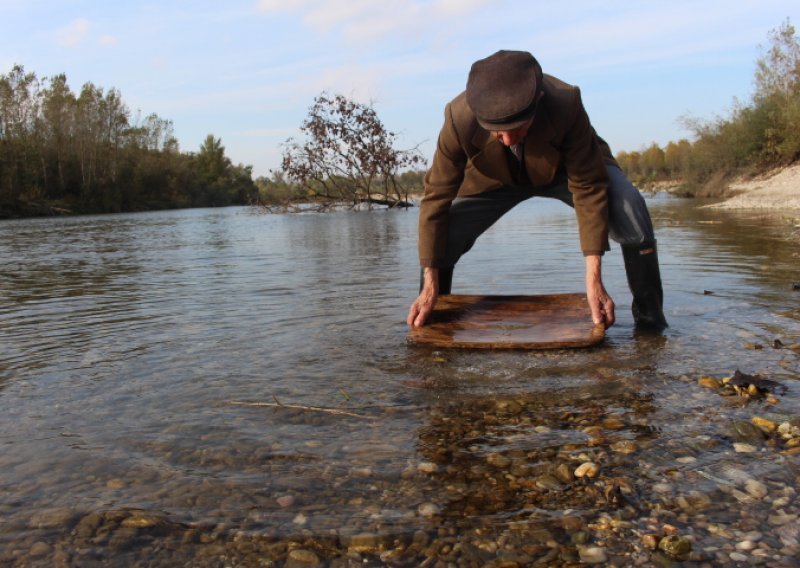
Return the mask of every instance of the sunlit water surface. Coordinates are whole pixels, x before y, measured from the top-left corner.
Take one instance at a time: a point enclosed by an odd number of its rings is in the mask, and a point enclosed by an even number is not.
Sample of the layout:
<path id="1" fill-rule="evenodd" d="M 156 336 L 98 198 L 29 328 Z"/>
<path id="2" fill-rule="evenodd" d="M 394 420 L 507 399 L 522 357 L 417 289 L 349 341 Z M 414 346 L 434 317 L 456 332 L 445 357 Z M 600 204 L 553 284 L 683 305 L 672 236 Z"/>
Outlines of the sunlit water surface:
<path id="1" fill-rule="evenodd" d="M 618 247 L 604 257 L 605 284 L 618 305 L 618 321 L 601 347 L 589 350 L 536 352 L 448 351 L 408 346 L 404 316 L 417 288 L 416 211 L 346 212 L 326 214 L 262 215 L 238 208 L 2 222 L 0 233 L 0 562 L 14 565 L 101 565 L 120 560 L 161 565 L 224 565 L 223 559 L 290 565 L 292 548 L 311 552 L 310 560 L 414 565 L 427 558 L 472 565 L 468 544 L 477 563 L 516 553 L 523 563 L 562 548 L 551 564 L 568 561 L 583 539 L 623 558 L 640 550 L 639 535 L 671 525 L 719 563 L 714 525 L 735 535 L 755 524 L 769 537 L 771 515 L 796 513 L 797 456 L 773 438 L 749 453 L 735 452 L 731 424 L 759 415 L 779 424 L 800 417 L 799 351 L 787 348 L 800 340 L 800 270 L 797 219 L 717 212 L 678 200 L 654 199 L 649 202 L 657 229 L 669 327 L 662 337 L 636 336 Z M 517 208 L 486 234 L 456 269 L 454 293 L 549 293 L 582 291 L 583 267 L 573 212 L 557 202 L 536 199 Z M 738 369 L 775 380 L 789 388 L 775 401 L 743 401 L 697 385 L 700 375 L 723 377 Z M 592 481 L 559 479 L 549 487 L 547 473 L 562 463 L 571 471 L 585 461 L 597 461 L 601 474 Z M 520 548 L 512 537 L 520 522 L 550 532 L 538 550 Z M 745 504 L 737 496 L 749 477 L 763 480 L 770 494 Z M 602 499 L 615 478 L 622 478 L 629 508 Z M 626 522 L 604 541 L 594 523 L 617 516 Z M 772 535 L 772 556 L 786 559 L 792 550 Z M 686 496 L 707 496 L 710 505 L 685 508 Z M 565 517 L 578 518 L 577 528 L 565 525 Z M 475 534 L 495 542 L 482 548 Z M 433 546 L 447 537 L 450 549 Z M 617 443 L 633 441 L 630 453 Z"/>

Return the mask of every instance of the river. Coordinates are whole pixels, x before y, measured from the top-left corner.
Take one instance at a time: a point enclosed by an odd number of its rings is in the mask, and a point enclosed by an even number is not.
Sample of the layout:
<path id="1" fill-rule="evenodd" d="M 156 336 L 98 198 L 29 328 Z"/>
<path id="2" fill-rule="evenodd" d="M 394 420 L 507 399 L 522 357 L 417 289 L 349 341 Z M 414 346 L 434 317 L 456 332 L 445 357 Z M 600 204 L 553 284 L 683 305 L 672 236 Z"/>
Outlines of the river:
<path id="1" fill-rule="evenodd" d="M 578 563 L 612 565 L 734 565 L 799 566 L 800 315 L 798 219 L 699 208 L 694 201 L 651 197 L 649 203 L 657 231 L 669 327 L 662 336 L 635 334 L 619 248 L 604 256 L 605 285 L 617 303 L 618 321 L 597 349 L 538 351 L 442 351 L 406 344 L 405 314 L 417 288 L 416 210 L 272 215 L 236 208 L 6 221 L 0 223 L 0 560 L 4 566 L 566 566 Z M 455 270 L 454 293 L 530 294 L 582 291 L 583 267 L 572 210 L 554 201 L 532 200 L 515 209 L 485 235 Z M 778 382 L 765 393 L 739 397 L 713 382 L 739 371 Z"/>

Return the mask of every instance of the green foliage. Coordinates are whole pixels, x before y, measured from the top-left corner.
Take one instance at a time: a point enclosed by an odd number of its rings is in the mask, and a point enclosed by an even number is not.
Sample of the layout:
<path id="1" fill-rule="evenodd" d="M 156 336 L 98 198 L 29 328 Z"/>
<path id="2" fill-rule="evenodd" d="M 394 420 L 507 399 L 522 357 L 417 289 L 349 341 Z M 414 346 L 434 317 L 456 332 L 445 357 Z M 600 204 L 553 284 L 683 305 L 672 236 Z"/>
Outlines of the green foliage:
<path id="1" fill-rule="evenodd" d="M 691 192 L 708 194 L 725 186 L 720 181 L 738 173 L 758 171 L 795 162 L 800 158 L 800 40 L 796 37 L 795 29 L 787 19 L 780 27 L 770 33 L 770 46 L 756 62 L 755 92 L 749 105 L 735 101 L 730 116 L 705 122 L 688 116 L 682 119 L 685 126 L 695 134 L 693 144 L 685 140 L 669 143 L 663 151 L 655 144 L 640 152 L 621 152 L 616 158 L 634 182 L 644 185 L 661 180 L 683 181 Z"/>
<path id="2" fill-rule="evenodd" d="M 210 135 L 197 154 L 182 154 L 174 137 L 172 123 L 153 114 L 133 117 L 116 89 L 105 90 L 87 82 L 76 95 L 72 92 L 64 74 L 40 80 L 17 64 L 7 75 L 0 75 L 0 217 L 48 212 L 54 205 L 77 212 L 113 212 L 197 206 L 216 206 L 249 203 L 256 193 L 250 166 L 234 165 L 225 156 L 221 141 Z"/>

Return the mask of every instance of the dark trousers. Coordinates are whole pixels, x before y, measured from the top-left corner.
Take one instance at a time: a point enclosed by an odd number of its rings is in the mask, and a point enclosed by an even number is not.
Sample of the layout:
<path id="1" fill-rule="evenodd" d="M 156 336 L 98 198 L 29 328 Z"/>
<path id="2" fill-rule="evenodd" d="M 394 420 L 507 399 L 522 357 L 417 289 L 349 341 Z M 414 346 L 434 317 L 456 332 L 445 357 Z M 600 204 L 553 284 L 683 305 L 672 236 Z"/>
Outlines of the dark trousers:
<path id="1" fill-rule="evenodd" d="M 572 195 L 568 189 L 567 180 L 565 176 L 547 186 L 536 188 L 528 186 L 510 186 L 472 196 L 454 199 L 449 212 L 447 251 L 442 267 L 451 268 L 457 263 L 461 256 L 470 250 L 478 238 L 515 205 L 533 197 L 544 197 L 557 199 L 573 207 Z M 653 246 L 655 239 L 652 223 L 644 199 L 638 190 L 617 166 L 608 166 L 609 180 L 608 196 L 609 210 L 609 237 L 620 245 Z"/>

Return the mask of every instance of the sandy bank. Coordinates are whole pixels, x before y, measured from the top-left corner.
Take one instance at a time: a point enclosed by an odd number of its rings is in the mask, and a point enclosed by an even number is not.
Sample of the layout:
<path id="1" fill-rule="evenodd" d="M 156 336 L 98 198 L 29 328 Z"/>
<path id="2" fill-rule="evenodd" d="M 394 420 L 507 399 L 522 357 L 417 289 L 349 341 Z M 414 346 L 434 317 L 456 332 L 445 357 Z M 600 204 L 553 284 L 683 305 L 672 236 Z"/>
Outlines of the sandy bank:
<path id="1" fill-rule="evenodd" d="M 800 213 L 800 164 L 796 164 L 790 167 L 776 170 L 752 179 L 735 181 L 728 186 L 734 197 L 708 207 L 727 209 L 789 210 L 792 213 Z"/>

